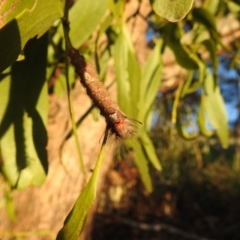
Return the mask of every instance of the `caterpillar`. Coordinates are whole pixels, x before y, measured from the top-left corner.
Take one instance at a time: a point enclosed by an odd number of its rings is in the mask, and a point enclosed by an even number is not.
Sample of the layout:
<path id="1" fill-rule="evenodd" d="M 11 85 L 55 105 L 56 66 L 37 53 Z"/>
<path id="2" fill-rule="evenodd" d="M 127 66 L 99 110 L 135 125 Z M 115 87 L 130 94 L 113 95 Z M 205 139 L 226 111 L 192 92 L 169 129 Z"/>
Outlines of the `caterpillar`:
<path id="1" fill-rule="evenodd" d="M 116 136 L 117 139 L 121 139 L 123 140 L 134 135 L 135 131 L 134 125 L 130 119 L 130 118 L 125 115 L 120 109 L 118 105 L 112 99 L 109 93 L 104 86 L 100 81 L 92 66 L 88 64 L 82 55 L 75 49 L 71 47 L 68 52 L 68 54 L 71 63 L 74 67 L 77 74 L 80 78 L 80 82 L 86 89 L 88 95 L 91 99 L 96 107 L 99 108 L 101 115 L 104 116 L 107 125 L 106 130 L 110 132 L 111 134 Z"/>

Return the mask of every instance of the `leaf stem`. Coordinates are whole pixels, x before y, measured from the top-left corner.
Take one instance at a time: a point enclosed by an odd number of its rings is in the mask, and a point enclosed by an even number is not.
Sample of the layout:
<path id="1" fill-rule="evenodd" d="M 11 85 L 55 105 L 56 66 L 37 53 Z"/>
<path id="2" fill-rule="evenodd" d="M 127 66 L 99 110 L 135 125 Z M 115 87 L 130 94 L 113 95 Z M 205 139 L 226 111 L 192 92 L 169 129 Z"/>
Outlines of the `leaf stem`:
<path id="1" fill-rule="evenodd" d="M 86 171 L 84 165 L 81 148 L 80 145 L 77 133 L 77 129 L 75 119 L 71 94 L 71 92 L 69 80 L 69 61 L 67 55 L 65 59 L 66 69 L 66 78 L 67 94 L 69 110 L 69 112 L 71 120 L 73 133 L 77 150 L 78 158 L 80 163 L 80 167 L 82 172 L 84 176 L 84 183 L 86 183 Z M 65 42 L 66 52 L 70 51 L 69 50 L 69 48 L 72 48 L 72 45 L 69 36 L 69 30 L 70 30 L 68 22 L 68 18 L 69 2 L 71 2 L 67 0 L 65 1 L 64 16 L 63 23 L 63 27 Z"/>

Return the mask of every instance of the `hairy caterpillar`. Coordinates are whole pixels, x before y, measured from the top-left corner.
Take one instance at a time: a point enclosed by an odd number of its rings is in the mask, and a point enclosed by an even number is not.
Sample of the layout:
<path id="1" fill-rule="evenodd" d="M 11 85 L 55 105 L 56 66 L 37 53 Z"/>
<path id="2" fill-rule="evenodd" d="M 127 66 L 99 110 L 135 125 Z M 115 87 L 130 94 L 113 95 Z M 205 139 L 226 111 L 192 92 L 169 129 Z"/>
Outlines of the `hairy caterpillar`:
<path id="1" fill-rule="evenodd" d="M 74 67 L 76 72 L 80 78 L 81 83 L 86 89 L 88 95 L 92 100 L 95 106 L 99 108 L 100 112 L 105 118 L 107 125 L 107 131 L 114 135 L 119 139 L 125 139 L 133 135 L 134 135 L 135 131 L 134 126 L 131 120 L 121 111 L 119 107 L 111 98 L 108 92 L 100 81 L 97 75 L 91 66 L 91 65 L 87 64 L 83 56 L 79 54 L 77 50 L 71 47 L 68 53 L 71 63 Z"/>

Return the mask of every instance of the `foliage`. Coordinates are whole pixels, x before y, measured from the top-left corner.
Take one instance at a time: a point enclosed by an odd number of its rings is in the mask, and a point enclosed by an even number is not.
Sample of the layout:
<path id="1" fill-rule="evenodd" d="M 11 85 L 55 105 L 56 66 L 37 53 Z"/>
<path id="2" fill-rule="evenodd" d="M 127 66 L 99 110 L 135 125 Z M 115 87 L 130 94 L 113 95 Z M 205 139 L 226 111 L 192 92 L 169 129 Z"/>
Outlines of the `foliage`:
<path id="1" fill-rule="evenodd" d="M 126 115 L 143 123 L 139 128 L 137 139 L 128 139 L 125 143 L 135 154 L 134 160 L 147 190 L 152 192 L 152 183 L 149 171 L 149 161 L 159 172 L 162 168 L 161 164 L 148 133 L 151 125 L 153 115 L 152 110 L 162 77 L 162 55 L 168 48 L 174 53 L 176 61 L 181 67 L 186 69 L 187 75 L 185 82 L 179 85 L 172 110 L 172 123 L 176 124 L 179 134 L 186 139 L 194 139 L 200 134 L 210 137 L 216 131 L 223 147 L 227 148 L 229 144 L 229 132 L 226 112 L 223 99 L 218 86 L 218 63 L 217 52 L 224 50 L 234 55 L 231 49 L 223 43 L 217 28 L 217 20 L 231 14 L 236 19 L 240 19 L 240 6 L 238 1 L 204 1 L 203 5 L 192 5 L 194 1 L 163 1 L 159 0 L 151 1 L 153 12 L 148 16 L 156 35 L 154 39 L 154 47 L 150 56 L 142 69 L 137 59 L 124 14 L 126 1 L 100 0 L 92 2 L 78 0 L 69 10 L 70 38 L 74 46 L 82 50 L 87 58 L 94 54 L 97 70 L 102 81 L 106 80 L 106 71 L 110 58 L 113 58 L 118 90 L 118 103 L 121 109 Z M 57 0 L 39 1 L 26 0 L 12 4 L 8 1 L 0 2 L 0 70 L 1 74 L 0 91 L 2 103 L 0 109 L 1 122 L 0 129 L 0 149 L 3 162 L 0 170 L 12 188 L 22 189 L 32 185 L 41 185 L 45 180 L 48 168 L 46 151 L 47 137 L 47 81 L 55 69 L 62 65 L 65 50 L 63 46 L 64 38 L 61 23 L 58 19 L 63 16 L 63 8 L 61 2 Z M 181 109 L 185 97 L 199 90 L 201 97 L 198 114 L 198 130 L 192 132 L 185 120 L 186 115 L 182 114 Z M 86 188 L 92 197 L 90 203 L 83 211 L 82 219 L 74 222 L 79 228 L 77 221 L 82 221 L 94 198 L 95 188 Z M 212 65 L 212 71 L 208 66 L 203 53 L 207 53 Z M 74 82 L 75 77 L 71 68 L 69 81 Z M 85 201 L 83 197 L 85 190 L 77 202 Z M 184 20 L 178 23 L 169 23 L 165 19 L 174 22 L 180 21 L 186 16 Z M 97 182 L 97 169 L 93 176 Z M 207 127 L 208 123 L 212 125 L 212 130 Z M 55 91 L 60 88 L 56 86 Z"/>

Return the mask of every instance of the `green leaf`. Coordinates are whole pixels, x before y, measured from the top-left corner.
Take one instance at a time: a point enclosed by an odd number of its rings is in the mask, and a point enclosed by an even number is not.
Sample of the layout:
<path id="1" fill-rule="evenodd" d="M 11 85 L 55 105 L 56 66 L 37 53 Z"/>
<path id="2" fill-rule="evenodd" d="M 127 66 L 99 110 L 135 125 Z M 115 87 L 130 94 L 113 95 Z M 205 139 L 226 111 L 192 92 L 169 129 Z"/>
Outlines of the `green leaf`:
<path id="1" fill-rule="evenodd" d="M 191 89 L 191 85 L 193 78 L 193 73 L 194 73 L 193 71 L 189 71 L 188 74 L 187 79 L 184 81 L 183 86 L 181 90 L 180 98 L 182 98 L 188 94 L 189 93 L 189 89 Z M 173 111 L 177 112 L 177 106 L 176 109 Z"/>
<path id="2" fill-rule="evenodd" d="M 218 43 L 222 46 L 221 47 L 227 51 L 229 51 L 229 48 L 223 44 L 218 32 L 216 26 L 215 16 L 208 11 L 207 9 L 203 8 L 195 8 L 192 10 L 192 14 L 193 20 L 201 24 L 205 27 L 206 30 L 209 34 L 211 39 L 215 41 L 215 44 Z"/>
<path id="3" fill-rule="evenodd" d="M 110 0 L 108 1 L 109 9 L 114 16 L 115 19 L 117 20 L 118 24 L 122 25 L 121 24 L 121 20 L 122 22 L 124 8 L 125 2 L 123 1 Z"/>
<path id="4" fill-rule="evenodd" d="M 204 25 L 207 29 L 211 30 L 215 30 L 216 32 L 216 25 L 214 15 L 211 14 L 207 9 L 201 8 L 193 8 L 192 11 L 192 15 L 194 20 Z"/>
<path id="5" fill-rule="evenodd" d="M 151 109 L 157 95 L 162 78 L 162 67 L 161 52 L 162 44 L 163 44 L 162 40 L 158 40 L 156 43 L 155 47 L 145 66 L 143 70 L 143 75 L 140 87 L 139 111 L 139 115 L 138 119 L 146 124 L 146 119 L 147 121 L 148 114 Z"/>
<path id="6" fill-rule="evenodd" d="M 190 70 L 194 70 L 198 68 L 198 66 L 194 59 L 191 56 L 185 49 L 180 42 L 170 42 L 172 43 L 168 43 L 169 48 L 170 47 L 174 54 L 179 65 L 185 68 Z"/>
<path id="7" fill-rule="evenodd" d="M 211 39 L 207 39 L 202 42 L 202 43 L 206 48 L 210 55 L 211 60 L 212 62 L 213 70 L 213 74 L 215 79 L 215 83 L 217 83 L 217 76 L 218 62 L 217 47 L 215 41 L 214 41 Z"/>
<path id="8" fill-rule="evenodd" d="M 207 128 L 207 118 L 206 114 L 207 116 L 206 107 L 206 99 L 204 95 L 202 95 L 201 100 L 200 106 L 198 114 L 198 122 L 199 128 L 202 134 L 207 137 L 211 137 L 212 136 L 214 132 L 211 130 Z"/>
<path id="9" fill-rule="evenodd" d="M 86 0 L 78 0 L 73 6 L 70 10 L 69 15 L 69 20 L 71 24 L 70 29 L 70 38 L 72 43 L 76 48 L 82 45 L 93 32 L 101 21 L 107 9 L 108 4 L 108 0 L 95 0 L 94 2 Z"/>
<path id="10" fill-rule="evenodd" d="M 158 158 L 156 154 L 156 151 L 153 144 L 151 140 L 145 131 L 141 131 L 143 132 L 140 132 L 139 137 L 141 141 L 142 148 L 143 148 L 147 157 L 156 169 L 160 171 L 162 170 L 162 167 Z"/>
<path id="11" fill-rule="evenodd" d="M 20 189 L 26 188 L 30 185 L 41 185 L 45 180 L 48 166 L 46 149 L 47 143 L 47 133 L 46 128 L 48 111 L 47 88 L 47 84 L 45 80 L 48 35 L 46 34 L 38 40 L 31 40 L 27 45 L 25 51 L 26 57 L 24 61 L 14 63 L 12 68 L 11 75 L 9 74 L 1 81 L 0 86 L 1 105 L 0 106 L 0 145 L 3 162 L 2 170 L 5 176 L 13 187 Z"/>
<path id="12" fill-rule="evenodd" d="M 192 58 L 192 57 L 188 51 L 186 51 L 186 50 L 179 41 L 175 41 L 177 42 L 169 42 L 167 43 L 169 47 L 170 47 L 174 54 L 176 58 L 176 60 L 179 64 L 181 66 L 184 68 L 191 70 L 195 70 L 199 67 L 198 66 L 194 58 Z"/>
<path id="13" fill-rule="evenodd" d="M 96 58 L 96 65 L 98 65 L 98 72 L 100 80 L 100 81 L 104 82 L 106 80 L 107 72 L 109 61 L 111 57 L 110 52 L 109 54 L 109 49 L 106 48 L 102 53 L 100 57 L 98 57 L 96 53 L 95 57 L 96 56 L 95 60 Z"/>
<path id="14" fill-rule="evenodd" d="M 215 91 L 210 94 L 206 96 L 206 110 L 209 117 L 210 122 L 214 129 L 215 129 L 223 147 L 223 148 L 227 148 L 229 145 L 229 135 L 228 124 L 227 115 L 223 99 L 220 92 L 219 87 L 216 87 Z"/>
<path id="15" fill-rule="evenodd" d="M 210 0 L 212 1 L 208 1 L 204 2 L 204 6 L 211 14 L 215 15 L 218 10 L 218 5 L 219 7 L 220 0 Z"/>
<path id="16" fill-rule="evenodd" d="M 186 130 L 186 126 L 185 125 L 181 123 L 181 118 L 179 113 L 177 113 L 177 120 L 176 124 L 177 130 L 179 135 L 186 140 L 191 140 L 195 139 L 198 135 L 198 132 L 188 133 L 190 132 Z"/>
<path id="17" fill-rule="evenodd" d="M 0 28 L 7 24 L 10 21 L 26 9 L 30 10 L 34 7 L 35 1 L 36 0 L 15 1 L 14 5 L 12 1 L 8 1 L 4 0 L 2 1 L 1 2 L 0 13 L 1 19 L 0 24 Z"/>
<path id="18" fill-rule="evenodd" d="M 152 188 L 152 183 L 150 175 L 149 170 L 148 162 L 146 156 L 140 143 L 136 141 L 132 140 L 128 140 L 124 142 L 126 143 L 128 147 L 132 149 L 134 153 L 134 161 L 138 169 L 141 176 L 141 178 L 146 189 L 150 192 L 152 192 L 153 186 Z"/>
<path id="19" fill-rule="evenodd" d="M 106 47 L 102 53 L 101 51 L 101 56 L 99 56 L 99 46 L 98 44 L 99 40 L 103 34 L 107 32 L 107 30 L 111 25 L 113 18 L 113 16 L 112 15 L 108 15 L 104 20 L 101 25 L 96 38 L 95 43 L 95 49 L 94 54 L 97 71 L 99 75 L 101 81 L 103 81 L 104 80 L 106 76 L 106 72 L 110 56 L 109 50 L 109 46 L 106 46 Z"/>
<path id="20" fill-rule="evenodd" d="M 126 114 L 130 116 L 132 115 L 132 106 L 130 96 L 130 84 L 128 80 L 128 55 L 129 51 L 127 43 L 124 38 L 123 34 L 119 34 L 119 35 L 116 42 L 114 46 L 114 52 L 113 54 L 116 73 L 116 77 L 118 92 L 118 103 L 122 111 Z"/>
<path id="21" fill-rule="evenodd" d="M 198 69 L 198 62 L 197 58 L 194 53 L 190 52 L 181 42 L 181 33 L 178 24 L 169 24 L 164 27 L 164 39 L 166 44 L 170 47 L 174 54 L 177 62 L 179 63 L 179 65 L 187 69 L 192 70 Z"/>
<path id="22" fill-rule="evenodd" d="M 193 4 L 193 0 L 173 0 L 169 1 L 163 0 L 150 0 L 151 3 L 154 11 L 160 16 L 166 19 L 171 22 L 177 22 L 183 19 L 187 14 L 190 10 Z"/>
<path id="23" fill-rule="evenodd" d="M 100 168 L 103 156 L 104 144 L 101 149 L 98 157 L 97 162 L 92 175 L 89 181 L 78 198 L 71 211 L 64 222 L 64 225 L 60 231 L 59 231 L 56 239 L 59 240 L 75 240 L 79 239 L 79 232 L 81 232 L 84 226 L 84 222 L 88 212 L 94 201 L 96 196 L 96 192 L 98 180 L 98 175 Z"/>
<path id="24" fill-rule="evenodd" d="M 213 76 L 210 71 L 207 67 L 204 67 L 202 71 L 204 72 L 202 74 L 204 79 L 203 82 L 203 86 L 206 94 L 209 95 L 213 94 L 217 86 L 217 85 Z"/>
<path id="25" fill-rule="evenodd" d="M 133 118 L 140 120 L 141 119 L 138 119 L 139 105 L 138 107 L 139 98 L 141 83 L 141 71 L 140 64 L 138 63 L 134 54 L 130 49 L 128 52 L 128 64 L 127 66 L 128 78 L 130 85 L 130 96 L 132 108 L 130 116 Z"/>
<path id="26" fill-rule="evenodd" d="M 16 212 L 15 205 L 12 195 L 13 192 L 12 191 L 9 186 L 8 189 L 6 189 L 5 193 L 3 198 L 5 207 L 6 209 L 6 211 L 10 220 L 12 221 L 10 222 L 15 222 L 16 220 Z"/>
<path id="27" fill-rule="evenodd" d="M 31 4 L 26 5 L 20 4 L 22 1 L 17 1 L 17 8 L 12 10 L 14 11 L 11 14 L 11 18 L 15 17 L 5 25 L 0 31 L 0 73 L 9 66 L 15 61 L 29 39 L 36 37 L 40 37 L 49 29 L 53 22 L 62 16 L 62 13 L 60 1 L 56 0 L 41 1 L 37 0 L 39 1 L 34 1 L 34 4 L 31 9 L 25 8 L 31 6 Z M 23 8 L 24 10 L 19 13 Z"/>

